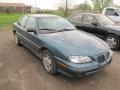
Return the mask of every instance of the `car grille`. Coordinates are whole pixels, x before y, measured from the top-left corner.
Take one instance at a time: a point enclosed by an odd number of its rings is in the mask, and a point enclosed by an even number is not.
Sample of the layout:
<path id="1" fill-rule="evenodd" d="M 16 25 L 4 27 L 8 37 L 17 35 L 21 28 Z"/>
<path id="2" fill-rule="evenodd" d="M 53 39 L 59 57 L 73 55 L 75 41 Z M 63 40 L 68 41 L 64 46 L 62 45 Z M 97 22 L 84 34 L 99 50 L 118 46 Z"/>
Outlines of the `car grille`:
<path id="1" fill-rule="evenodd" d="M 97 57 L 98 62 L 101 63 L 102 63 L 108 59 L 109 59 L 110 53 L 108 52 L 106 53 L 104 53 L 104 54 Z"/>

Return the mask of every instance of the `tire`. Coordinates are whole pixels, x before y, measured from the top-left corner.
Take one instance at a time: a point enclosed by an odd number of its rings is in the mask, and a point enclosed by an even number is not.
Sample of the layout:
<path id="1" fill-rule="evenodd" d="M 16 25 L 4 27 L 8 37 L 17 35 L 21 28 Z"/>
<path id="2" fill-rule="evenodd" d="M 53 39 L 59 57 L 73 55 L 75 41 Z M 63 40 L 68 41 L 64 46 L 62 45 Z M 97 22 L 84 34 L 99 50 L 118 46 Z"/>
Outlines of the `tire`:
<path id="1" fill-rule="evenodd" d="M 106 43 L 108 43 L 108 44 L 110 48 L 110 49 L 114 50 L 118 50 L 120 46 L 120 40 L 118 36 L 114 35 L 110 34 L 112 35 L 107 35 L 105 39 Z"/>
<path id="2" fill-rule="evenodd" d="M 17 35 L 16 33 L 14 36 L 16 45 L 21 46 L 20 40 Z"/>
<path id="3" fill-rule="evenodd" d="M 53 56 L 48 50 L 44 50 L 42 53 L 42 63 L 44 68 L 48 73 L 52 75 L 57 73 L 57 65 Z M 50 66 L 50 67 L 49 68 L 49 66 Z"/>

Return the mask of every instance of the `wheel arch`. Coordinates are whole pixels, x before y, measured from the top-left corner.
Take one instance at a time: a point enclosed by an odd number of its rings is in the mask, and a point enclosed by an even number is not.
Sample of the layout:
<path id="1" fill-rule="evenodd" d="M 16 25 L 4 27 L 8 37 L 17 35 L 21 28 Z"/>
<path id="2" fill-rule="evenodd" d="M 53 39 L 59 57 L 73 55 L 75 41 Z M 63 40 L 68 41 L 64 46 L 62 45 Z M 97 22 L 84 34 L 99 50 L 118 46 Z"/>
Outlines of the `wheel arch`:
<path id="1" fill-rule="evenodd" d="M 105 38 L 109 35 L 113 35 L 119 37 L 119 35 L 115 33 L 108 33 L 105 37 Z"/>
<path id="2" fill-rule="evenodd" d="M 42 52 L 46 50 L 47 50 L 53 55 L 54 55 L 52 51 L 53 50 L 51 50 L 48 48 L 44 46 L 45 47 L 41 47 L 39 51 L 40 55 L 40 59 L 42 55 Z"/>

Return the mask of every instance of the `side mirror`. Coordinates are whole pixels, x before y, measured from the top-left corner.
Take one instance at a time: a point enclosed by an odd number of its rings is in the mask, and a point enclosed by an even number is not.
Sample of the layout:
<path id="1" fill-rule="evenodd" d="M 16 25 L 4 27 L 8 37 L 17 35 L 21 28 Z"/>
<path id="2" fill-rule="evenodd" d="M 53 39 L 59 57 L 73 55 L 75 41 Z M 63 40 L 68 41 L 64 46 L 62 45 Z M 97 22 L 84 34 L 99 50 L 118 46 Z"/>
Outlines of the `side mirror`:
<path id="1" fill-rule="evenodd" d="M 95 22 L 91 24 L 95 27 L 99 26 L 98 25 L 98 23 L 95 23 Z"/>
<path id="2" fill-rule="evenodd" d="M 20 22 L 17 22 L 18 25 L 20 25 Z"/>
<path id="3" fill-rule="evenodd" d="M 120 15 L 116 12 L 114 12 L 115 17 L 116 16 L 118 16 Z"/>
<path id="4" fill-rule="evenodd" d="M 28 28 L 27 31 L 28 32 L 32 32 L 36 33 L 36 30 L 32 28 Z"/>

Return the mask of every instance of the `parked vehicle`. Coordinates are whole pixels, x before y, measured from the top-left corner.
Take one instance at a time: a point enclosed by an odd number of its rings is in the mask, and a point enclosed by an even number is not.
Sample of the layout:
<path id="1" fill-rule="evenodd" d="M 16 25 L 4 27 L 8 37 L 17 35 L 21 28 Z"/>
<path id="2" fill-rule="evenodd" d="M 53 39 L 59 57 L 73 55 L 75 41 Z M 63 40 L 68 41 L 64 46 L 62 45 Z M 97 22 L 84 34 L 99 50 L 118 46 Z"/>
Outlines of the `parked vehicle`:
<path id="1" fill-rule="evenodd" d="M 110 7 L 106 7 L 108 8 L 104 8 L 102 12 L 102 14 L 108 17 L 116 23 L 120 24 L 120 8 Z"/>
<path id="2" fill-rule="evenodd" d="M 54 74 L 58 72 L 60 72 L 69 76 L 74 77 L 75 75 L 75 77 L 83 75 L 87 75 L 95 72 L 102 69 L 107 65 L 111 63 L 112 57 L 112 52 L 109 48 L 107 44 L 102 40 L 90 34 L 80 31 L 76 30 L 76 28 L 70 23 L 66 20 L 61 17 L 53 15 L 39 15 L 41 14 L 36 15 L 32 14 L 34 15 L 26 15 L 22 17 L 19 21 L 13 24 L 13 32 L 15 36 L 16 44 L 19 45 L 21 44 L 25 46 L 38 56 L 42 61 L 42 63 L 46 71 L 50 74 Z"/>
<path id="3" fill-rule="evenodd" d="M 81 13 L 77 14 L 72 15 L 68 18 L 71 23 L 75 25 L 77 29 L 81 29 L 82 30 L 93 34 L 99 37 L 100 37 L 105 40 L 108 44 L 110 48 L 115 50 L 119 48 L 120 46 L 120 25 L 115 24 L 114 22 L 105 16 L 100 14 L 96 14 L 84 13 L 81 14 Z"/>

